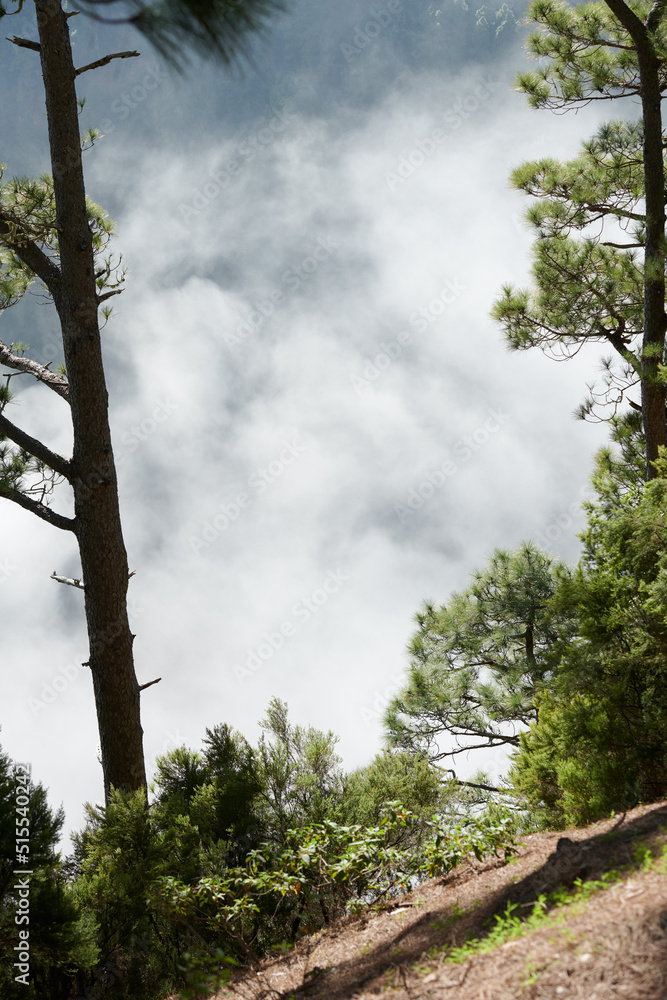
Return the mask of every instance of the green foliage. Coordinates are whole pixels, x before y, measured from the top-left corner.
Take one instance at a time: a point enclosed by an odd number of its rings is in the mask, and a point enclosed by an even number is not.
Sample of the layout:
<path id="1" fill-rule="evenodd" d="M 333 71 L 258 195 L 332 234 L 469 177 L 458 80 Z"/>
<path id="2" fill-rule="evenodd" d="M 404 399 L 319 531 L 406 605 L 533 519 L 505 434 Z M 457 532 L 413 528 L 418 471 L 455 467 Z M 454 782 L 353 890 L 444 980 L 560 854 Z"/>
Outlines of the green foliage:
<path id="1" fill-rule="evenodd" d="M 292 724 L 289 719 L 287 705 L 273 698 L 260 725 L 262 732 L 257 748 L 251 747 L 242 735 L 224 724 L 207 731 L 201 754 L 179 747 L 158 760 L 155 783 L 158 794 L 156 807 L 167 823 L 172 816 L 185 816 L 197 828 L 204 847 L 215 854 L 216 845 L 222 851 L 225 863 L 236 864 L 243 861 L 247 852 L 266 839 L 281 844 L 288 829 L 300 824 L 319 821 L 336 813 L 345 787 L 340 759 L 334 751 L 337 740 L 333 733 Z"/>
<path id="2" fill-rule="evenodd" d="M 471 854 L 479 858 L 502 850 L 507 856 L 513 852 L 512 820 L 506 816 L 488 815 L 463 827 L 450 828 L 435 818 L 428 824 L 428 838 L 419 850 L 397 848 L 401 830 L 418 822 L 419 818 L 396 802 L 389 802 L 377 827 L 343 826 L 330 820 L 287 831 L 282 849 L 268 843 L 250 854 L 244 867 L 229 870 L 224 877 L 202 879 L 191 887 L 172 877 L 160 879 L 153 896 L 154 903 L 175 920 L 219 934 L 228 952 L 252 959 L 299 930 L 310 933 L 348 910 L 377 904 L 424 879 L 446 873 Z"/>
<path id="3" fill-rule="evenodd" d="M 633 410 L 613 417 L 609 420 L 612 441 L 619 446 L 617 450 L 607 446 L 597 451 L 592 483 L 600 499 L 600 504 L 610 511 L 617 507 L 622 496 L 629 490 L 643 483 L 645 478 L 645 438 L 643 432 L 641 411 Z"/>
<path id="4" fill-rule="evenodd" d="M 165 973 L 177 977 L 180 951 L 189 946 L 194 952 L 202 943 L 179 934 L 169 926 L 161 923 L 157 911 L 150 906 L 150 887 L 169 871 L 191 882 L 202 874 L 200 837 L 184 816 L 172 816 L 168 825 L 161 825 L 159 812 L 147 809 L 144 791 L 133 793 L 114 791 L 106 810 L 88 806 L 88 823 L 82 834 L 75 835 L 77 875 L 73 890 L 81 906 L 96 922 L 100 965 L 113 979 L 120 996 L 138 998 L 150 995 L 165 980 Z"/>
<path id="5" fill-rule="evenodd" d="M 557 609 L 552 600 L 560 581 L 568 577 L 566 567 L 529 543 L 514 552 L 496 551 L 487 568 L 473 575 L 473 582 L 467 590 L 452 595 L 448 605 L 437 608 L 428 603 L 416 617 L 419 628 L 409 647 L 412 655 L 408 684 L 388 708 L 385 720 L 390 743 L 436 761 L 473 748 L 518 745 L 517 728 L 536 718 L 535 697 L 553 673 L 563 647 L 570 641 L 577 623 L 571 608 Z M 443 749 L 439 741 L 444 735 L 454 742 Z"/>
<path id="6" fill-rule="evenodd" d="M 667 746 L 663 737 L 667 723 L 667 525 L 664 514 L 667 497 L 667 461 L 659 460 L 660 477 L 620 495 L 615 484 L 601 490 L 599 503 L 589 505 L 584 554 L 575 575 L 561 587 L 556 601 L 565 609 L 573 609 L 580 617 L 578 637 L 566 653 L 549 688 L 538 703 L 539 719 L 521 739 L 521 748 L 513 767 L 513 783 L 536 809 L 542 808 L 547 821 L 556 825 L 589 822 L 617 809 L 632 807 L 641 801 L 655 801 L 667 792 Z"/>
<path id="7" fill-rule="evenodd" d="M 384 751 L 378 754 L 368 766 L 358 769 L 347 776 L 339 811 L 344 823 L 374 826 L 379 823 L 386 803 L 396 798 L 421 821 L 429 819 L 442 803 L 443 793 L 440 774 L 425 758 L 406 751 Z M 414 823 L 412 829 L 420 824 Z"/>
<path id="8" fill-rule="evenodd" d="M 31 241 L 57 262 L 59 254 L 59 247 L 53 185 L 51 175 L 46 174 L 37 180 L 25 177 L 13 178 L 0 184 L 0 210 L 7 232 L 0 254 L 0 309 L 8 308 L 20 299 L 34 279 L 34 275 L 24 262 L 12 251 L 11 245 L 22 246 Z M 89 198 L 86 202 L 89 225 L 96 254 L 104 253 L 115 226 L 104 211 Z M 4 165 L 0 165 L 0 181 L 3 176 Z M 106 282 L 98 283 L 99 288 L 106 287 Z"/>
<path id="9" fill-rule="evenodd" d="M 183 956 L 182 964 L 178 966 L 184 980 L 184 985 L 180 990 L 180 1000 L 197 1000 L 197 998 L 208 998 L 222 988 L 229 979 L 231 972 L 229 966 L 237 964 L 219 949 L 215 948 L 205 955 L 193 955 L 187 952 Z"/>
<path id="10" fill-rule="evenodd" d="M 518 82 L 533 107 L 559 107 L 601 99 L 637 94 L 639 87 L 639 69 L 632 39 L 604 2 L 581 3 L 573 6 L 560 0 L 534 0 L 527 10 L 526 19 L 539 27 L 528 38 L 528 51 L 543 62 L 539 69 L 519 75 Z M 657 58 L 663 61 L 667 50 L 664 24 L 659 19 L 651 34 Z M 649 0 L 640 0 L 631 6 L 638 18 L 645 20 L 651 8 Z"/>
<path id="11" fill-rule="evenodd" d="M 115 792 L 106 809 L 88 807 L 87 827 L 75 839 L 73 896 L 95 928 L 99 954 L 96 976 L 112 980 L 119 996 L 140 1000 L 171 984 L 184 985 L 186 995 L 195 997 L 225 980 L 229 969 L 220 969 L 220 946 L 228 958 L 252 959 L 270 943 L 291 936 L 295 905 L 277 907 L 272 892 L 258 892 L 251 907 L 240 873 L 245 862 L 258 856 L 259 844 L 273 865 L 289 850 L 290 822 L 301 827 L 336 810 L 344 786 L 339 758 L 334 754 L 335 736 L 289 723 L 286 705 L 276 700 L 269 707 L 257 749 L 226 724 L 207 729 L 201 753 L 180 747 L 158 759 L 155 783 L 156 799 L 148 810 L 142 792 L 131 795 Z M 189 912 L 175 905 L 178 893 L 190 899 L 197 886 L 199 909 Z M 157 888 L 161 883 L 172 885 L 171 907 Z M 213 908 L 218 915 L 214 920 L 203 919 Z M 272 937 L 272 928 L 281 925 L 279 938 Z M 227 895 L 221 894 L 220 885 L 227 886 Z"/>
<path id="12" fill-rule="evenodd" d="M 377 825 L 343 824 L 326 819 L 281 831 L 271 826 L 269 839 L 246 853 L 243 865 L 229 865 L 221 856 L 213 866 L 211 850 L 190 818 L 159 803 L 147 810 L 141 792 L 132 795 L 115 792 L 106 810 L 89 808 L 88 826 L 76 839 L 76 878 L 71 895 L 95 932 L 99 952 L 97 970 L 88 977 L 89 984 L 102 976 L 113 981 L 117 996 L 134 1000 L 150 997 L 162 988 L 184 987 L 183 996 L 195 997 L 220 986 L 228 978 L 230 964 L 256 962 L 271 949 L 320 927 L 348 910 L 379 903 L 421 880 L 450 870 L 467 856 L 500 852 L 513 853 L 514 821 L 504 813 L 491 810 L 476 820 L 455 826 L 441 819 L 417 815 L 396 802 L 387 802 Z M 194 799 L 212 784 L 197 784 L 205 775 L 203 757 L 180 750 L 163 759 L 161 771 L 164 795 Z M 219 751 L 228 763 L 230 730 L 215 729 L 221 740 L 208 739 L 209 765 Z"/>
<path id="13" fill-rule="evenodd" d="M 35 274 L 15 251 L 22 246 L 33 244 L 57 265 L 59 261 L 59 248 L 52 177 L 46 174 L 37 180 L 24 177 L 3 181 L 4 165 L 0 165 L 0 218 L 4 227 L 0 248 L 0 312 L 17 304 L 35 282 Z M 59 479 L 43 462 L 36 459 L 27 451 L 10 443 L 5 435 L 0 435 L 0 495 L 13 498 L 19 494 L 42 503 L 48 499 Z M 98 204 L 87 198 L 87 216 L 98 266 L 96 277 L 100 303 L 121 291 L 124 278 L 119 262 L 105 252 L 115 226 Z M 14 375 L 5 376 L 7 385 L 0 387 L 0 414 L 12 399 L 9 382 Z M 11 345 L 16 354 L 23 356 L 27 349 L 26 344 Z M 40 291 L 48 296 L 47 287 L 41 286 Z M 110 310 L 106 307 L 107 319 Z"/>
<path id="14" fill-rule="evenodd" d="M 615 352 L 602 360 L 603 374 L 578 411 L 580 417 L 598 416 L 600 406 L 616 413 L 631 387 L 641 383 L 643 397 L 652 401 L 653 410 L 664 398 L 657 374 L 664 350 L 664 333 L 658 310 L 650 309 L 644 323 L 644 299 L 664 295 L 664 226 L 656 225 L 663 209 L 652 208 L 651 238 L 648 244 L 644 196 L 648 179 L 656 173 L 655 156 L 660 160 L 661 142 L 660 128 L 647 117 L 646 136 L 643 122 L 616 121 L 602 126 L 574 160 L 564 163 L 550 159 L 522 165 L 511 175 L 514 185 L 539 200 L 526 215 L 536 231 L 532 291 L 506 286 L 493 311 L 512 350 L 538 346 L 559 360 L 571 357 L 587 342 L 606 344 Z M 563 108 L 648 93 L 648 73 L 654 86 L 662 92 L 667 84 L 667 29 L 662 8 L 641 0 L 628 9 L 640 34 L 633 38 L 604 1 L 571 5 L 560 0 L 533 0 L 526 18 L 538 26 L 528 39 L 528 50 L 541 61 L 537 70 L 519 75 L 518 84 L 534 107 Z M 650 422 L 648 449 L 652 460 L 665 435 Z M 655 160 L 650 175 L 644 162 L 644 144 Z M 636 258 L 643 249 L 645 262 Z"/>
<path id="15" fill-rule="evenodd" d="M 259 821 L 254 803 L 263 786 L 259 775 L 257 754 L 241 734 L 226 725 L 217 725 L 213 730 L 207 729 L 202 753 L 196 753 L 181 747 L 158 759 L 155 783 L 158 793 L 158 808 L 167 821 L 169 817 L 187 816 L 198 831 L 204 847 L 211 849 L 224 844 L 224 851 L 237 861 L 243 858 L 254 842 Z"/>
<path id="16" fill-rule="evenodd" d="M 558 360 L 574 356 L 585 343 L 598 343 L 612 348 L 617 362 L 603 358 L 603 376 L 579 410 L 581 418 L 595 412 L 598 405 L 618 407 L 630 387 L 638 382 L 642 369 L 644 269 L 635 252 L 644 241 L 642 124 L 619 121 L 603 125 L 575 159 L 565 163 L 549 159 L 524 164 L 511 174 L 514 186 L 539 200 L 526 214 L 537 236 L 533 249 L 533 291 L 506 285 L 491 314 L 501 323 L 508 346 L 515 351 L 536 347 Z M 603 241 L 600 234 L 606 221 L 620 225 L 630 236 Z M 596 236 L 586 236 L 595 224 Z"/>
<path id="17" fill-rule="evenodd" d="M 334 813 L 343 791 L 343 775 L 340 758 L 334 750 L 338 739 L 331 731 L 325 733 L 313 727 L 303 727 L 289 722 L 287 704 L 275 698 L 270 702 L 265 718 L 260 724 L 262 731 L 257 751 L 258 773 L 262 788 L 258 801 L 260 819 L 270 837 L 280 842 L 288 830 L 302 823 L 321 822 Z"/>
<path id="18" fill-rule="evenodd" d="M 46 791 L 43 786 L 25 779 L 25 772 L 18 770 L 8 756 L 0 750 L 0 994 L 4 1000 L 30 1000 L 48 995 L 68 994 L 74 975 L 93 967 L 98 956 L 94 938 L 95 925 L 81 909 L 67 882 L 56 848 L 64 817 L 61 809 L 55 812 L 48 806 Z M 20 838 L 21 844 L 27 844 L 30 852 L 19 855 L 30 859 L 24 867 L 33 873 L 27 877 L 29 884 L 29 923 L 16 923 L 18 899 L 17 885 L 22 876 L 12 874 L 23 867 L 18 859 L 16 827 L 26 819 L 29 838 Z M 29 984 L 16 981 L 17 970 L 13 966 L 21 928 L 29 930 L 30 973 Z M 19 805 L 27 789 L 28 806 Z"/>

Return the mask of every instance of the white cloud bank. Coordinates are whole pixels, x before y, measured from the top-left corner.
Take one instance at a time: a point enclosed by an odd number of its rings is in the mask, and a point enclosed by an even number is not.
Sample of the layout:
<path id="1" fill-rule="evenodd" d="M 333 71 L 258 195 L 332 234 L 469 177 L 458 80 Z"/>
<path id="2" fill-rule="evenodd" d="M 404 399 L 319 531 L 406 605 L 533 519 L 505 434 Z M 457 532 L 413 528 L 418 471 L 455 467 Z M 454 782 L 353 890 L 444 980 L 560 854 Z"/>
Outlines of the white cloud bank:
<path id="1" fill-rule="evenodd" d="M 134 576 L 130 586 L 139 682 L 163 678 L 142 696 L 147 759 L 181 742 L 197 747 L 206 726 L 229 721 L 254 739 L 256 724 L 272 695 L 288 700 L 293 718 L 341 734 L 340 750 L 348 767 L 366 763 L 380 746 L 379 708 L 403 675 L 413 615 L 425 597 L 441 602 L 499 547 L 515 547 L 522 539 L 552 537 L 555 551 L 574 559 L 581 519 L 565 524 L 589 476 L 592 453 L 607 433 L 572 420 L 595 358 L 557 366 L 538 355 L 508 355 L 488 314 L 503 281 L 526 281 L 530 237 L 519 221 L 524 202 L 506 184 L 513 164 L 552 151 L 567 156 L 592 129 L 592 115 L 564 119 L 528 111 L 508 88 L 473 72 L 457 81 L 414 74 L 351 122 L 335 105 L 307 120 L 288 106 L 245 132 L 217 135 L 201 111 L 197 149 L 180 150 L 173 134 L 153 149 L 123 142 L 121 130 L 107 137 L 89 163 L 89 186 L 98 201 L 117 201 L 118 243 L 132 271 L 105 336 L 126 540 Z M 81 595 L 47 580 L 52 569 L 77 575 L 71 540 L 4 505 L 2 557 L 14 568 L 1 586 L 7 622 L 3 650 L 13 682 L 3 699 L 2 744 L 13 757 L 32 760 L 35 777 L 50 786 L 52 801 L 65 803 L 69 827 L 81 825 L 81 802 L 102 795 L 91 678 L 69 666 L 87 659 Z M 159 90 L 151 101 L 173 100 Z"/>

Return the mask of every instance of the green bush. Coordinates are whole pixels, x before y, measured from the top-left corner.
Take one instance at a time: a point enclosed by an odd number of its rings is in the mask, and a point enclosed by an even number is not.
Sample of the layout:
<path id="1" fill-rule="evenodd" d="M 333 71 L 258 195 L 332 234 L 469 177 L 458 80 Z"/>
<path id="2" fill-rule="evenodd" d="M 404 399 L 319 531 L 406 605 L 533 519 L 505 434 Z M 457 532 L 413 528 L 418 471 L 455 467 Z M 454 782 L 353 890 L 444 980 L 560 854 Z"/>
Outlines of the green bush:
<path id="1" fill-rule="evenodd" d="M 452 829 L 436 818 L 426 823 L 428 835 L 419 849 L 395 847 L 399 832 L 417 823 L 419 818 L 396 802 L 391 802 L 377 827 L 345 826 L 329 820 L 288 832 L 282 849 L 268 843 L 250 854 L 245 866 L 229 870 L 224 877 L 202 879 L 192 886 L 172 877 L 159 878 L 152 895 L 152 904 L 177 924 L 201 929 L 200 934 L 217 933 L 223 948 L 242 959 L 256 960 L 270 948 L 300 932 L 313 932 L 344 913 L 365 906 L 373 906 L 413 887 L 421 880 L 446 873 L 471 854 L 481 859 L 484 855 L 501 851 L 508 855 L 514 851 L 513 820 L 504 814 L 487 815 Z"/>

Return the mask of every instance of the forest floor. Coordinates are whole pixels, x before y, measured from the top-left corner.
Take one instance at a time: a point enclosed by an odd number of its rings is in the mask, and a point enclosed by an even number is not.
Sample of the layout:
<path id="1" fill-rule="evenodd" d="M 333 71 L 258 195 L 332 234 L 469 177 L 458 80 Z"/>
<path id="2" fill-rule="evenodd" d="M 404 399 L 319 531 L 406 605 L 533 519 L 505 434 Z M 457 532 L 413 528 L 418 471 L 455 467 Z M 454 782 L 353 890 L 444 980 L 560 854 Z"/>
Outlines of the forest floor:
<path id="1" fill-rule="evenodd" d="M 582 829 L 523 836 L 516 856 L 507 861 L 499 858 L 464 863 L 447 876 L 427 882 L 380 910 L 344 918 L 316 935 L 303 938 L 290 952 L 239 975 L 215 996 L 221 1000 L 373 1000 L 380 995 L 391 1000 L 605 1000 L 667 1000 L 667 801 L 642 807 Z"/>

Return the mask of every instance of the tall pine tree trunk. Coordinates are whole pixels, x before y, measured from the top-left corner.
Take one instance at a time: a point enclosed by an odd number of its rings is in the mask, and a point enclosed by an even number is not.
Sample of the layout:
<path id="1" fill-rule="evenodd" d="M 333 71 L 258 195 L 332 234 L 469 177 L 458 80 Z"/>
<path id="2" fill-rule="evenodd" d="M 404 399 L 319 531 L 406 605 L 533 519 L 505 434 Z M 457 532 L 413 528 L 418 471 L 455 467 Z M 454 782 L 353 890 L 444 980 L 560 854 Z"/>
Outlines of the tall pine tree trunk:
<path id="1" fill-rule="evenodd" d="M 92 675 L 100 735 L 106 799 L 111 787 L 134 791 L 146 785 L 140 717 L 140 694 L 133 661 L 133 642 L 127 611 L 128 565 L 121 525 L 116 476 L 108 416 L 108 399 L 102 360 L 92 236 L 87 219 L 73 59 L 68 24 L 59 0 L 35 0 L 45 94 L 60 254 L 61 282 L 54 299 L 61 325 L 74 435 L 72 466 L 75 507 L 75 528 L 81 559 Z"/>

